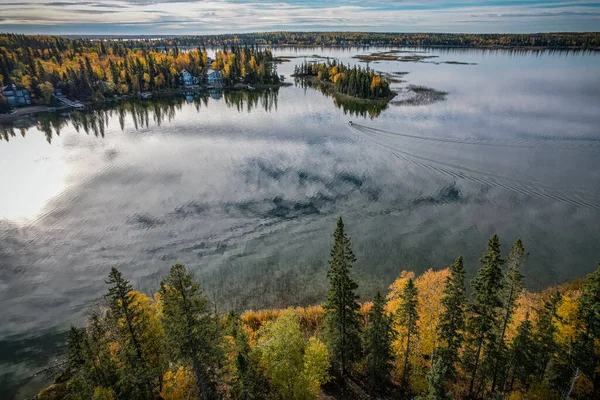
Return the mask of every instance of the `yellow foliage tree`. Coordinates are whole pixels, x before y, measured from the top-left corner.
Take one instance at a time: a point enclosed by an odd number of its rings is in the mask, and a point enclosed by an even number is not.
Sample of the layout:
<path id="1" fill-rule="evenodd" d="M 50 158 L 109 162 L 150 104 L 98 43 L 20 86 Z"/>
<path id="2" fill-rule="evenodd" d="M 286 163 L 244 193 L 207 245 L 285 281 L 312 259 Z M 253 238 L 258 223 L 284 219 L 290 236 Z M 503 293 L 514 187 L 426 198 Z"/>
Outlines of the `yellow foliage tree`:
<path id="1" fill-rule="evenodd" d="M 192 400 L 198 398 L 198 392 L 194 373 L 191 367 L 180 366 L 176 371 L 167 371 L 164 375 L 162 388 L 160 395 L 163 400 Z"/>

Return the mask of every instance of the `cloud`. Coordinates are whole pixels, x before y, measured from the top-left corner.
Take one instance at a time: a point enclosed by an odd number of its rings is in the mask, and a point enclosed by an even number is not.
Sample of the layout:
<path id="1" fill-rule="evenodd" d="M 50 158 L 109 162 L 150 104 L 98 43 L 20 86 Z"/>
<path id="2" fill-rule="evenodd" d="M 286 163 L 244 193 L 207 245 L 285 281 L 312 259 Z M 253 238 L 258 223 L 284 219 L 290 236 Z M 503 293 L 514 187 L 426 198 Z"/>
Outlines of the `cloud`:
<path id="1" fill-rule="evenodd" d="M 456 0 L 449 2 L 438 0 L 419 1 L 411 0 L 335 0 L 327 2 L 308 0 L 256 0 L 247 2 L 238 0 L 108 0 L 64 1 L 26 0 L 22 3 L 12 2 L 0 3 L 0 9 L 3 18 L 0 22 L 0 30 L 26 33 L 85 34 L 200 34 L 278 30 L 353 30 L 429 32 L 521 32 L 544 31 L 595 31 L 600 24 L 600 11 L 599 4 L 581 0 L 541 0 L 537 1 L 507 0 Z"/>

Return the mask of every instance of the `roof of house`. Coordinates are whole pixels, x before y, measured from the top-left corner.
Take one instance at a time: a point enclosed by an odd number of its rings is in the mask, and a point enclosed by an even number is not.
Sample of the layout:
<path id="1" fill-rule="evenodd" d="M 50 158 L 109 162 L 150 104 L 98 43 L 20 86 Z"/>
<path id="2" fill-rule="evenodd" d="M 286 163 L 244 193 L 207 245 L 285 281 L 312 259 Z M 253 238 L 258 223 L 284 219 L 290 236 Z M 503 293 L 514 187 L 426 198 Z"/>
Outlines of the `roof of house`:
<path id="1" fill-rule="evenodd" d="M 208 69 L 207 71 L 207 75 L 210 75 L 214 73 L 219 73 L 220 75 L 220 71 L 212 70 L 214 69 Z"/>
<path id="2" fill-rule="evenodd" d="M 1 91 L 9 90 L 13 90 L 20 91 L 24 90 L 28 91 L 25 87 L 21 86 L 18 86 L 14 84 L 9 84 L 11 85 L 7 85 L 0 88 Z"/>

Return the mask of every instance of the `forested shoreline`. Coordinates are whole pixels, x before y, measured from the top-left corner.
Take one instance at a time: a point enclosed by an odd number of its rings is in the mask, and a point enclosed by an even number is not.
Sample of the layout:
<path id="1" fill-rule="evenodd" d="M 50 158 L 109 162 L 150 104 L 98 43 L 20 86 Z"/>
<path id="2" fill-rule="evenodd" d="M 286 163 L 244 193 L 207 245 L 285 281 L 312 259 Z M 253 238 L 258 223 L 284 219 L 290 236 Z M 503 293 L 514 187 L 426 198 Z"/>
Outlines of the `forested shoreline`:
<path id="1" fill-rule="evenodd" d="M 73 99 L 98 102 L 117 96 L 134 95 L 144 91 L 158 92 L 184 88 L 183 71 L 187 71 L 202 84 L 206 84 L 206 72 L 210 68 L 220 72 L 224 88 L 240 84 L 280 84 L 271 49 L 231 45 L 216 51 L 214 60 L 209 58 L 205 47 L 199 47 L 182 51 L 176 46 L 159 48 L 147 46 L 142 42 L 102 41 L 83 40 L 44 36 L 0 35 L 0 86 L 13 84 L 26 89 L 30 92 L 34 101 L 39 104 L 50 104 L 55 89 L 60 89 L 63 94 Z M 7 102 L 0 94 L 0 106 L 6 108 Z"/>
<path id="2" fill-rule="evenodd" d="M 152 39 L 137 38 L 132 36 L 123 38 L 134 41 L 139 40 L 149 46 L 196 46 L 200 45 L 213 46 L 229 45 L 233 44 L 242 45 L 315 46 L 422 46 L 480 48 L 542 48 L 565 49 L 600 49 L 600 32 L 556 32 L 552 33 L 498 34 L 433 33 L 355 32 L 291 32 L 281 31 L 235 34 L 201 35 L 157 38 L 153 35 Z M 103 38 L 119 39 L 119 36 L 106 36 Z"/>
<path id="3" fill-rule="evenodd" d="M 329 293 L 323 305 L 219 315 L 186 266 L 175 264 L 153 296 L 136 291 L 117 269 L 110 270 L 104 302 L 91 310 L 85 328 L 71 327 L 68 339 L 68 356 L 55 383 L 40 393 L 38 399 L 313 399 L 323 395 L 329 398 L 399 398 L 440 399 L 461 398 L 594 399 L 600 392 L 600 266 L 585 279 L 535 292 L 526 291 L 521 284 L 528 253 L 518 238 L 507 252 L 502 250 L 497 234 L 490 238 L 476 277 L 468 285 L 461 255 L 448 268 L 427 271 L 419 276 L 403 270 L 384 296 L 378 292 L 372 302 L 355 295 L 358 285 L 352 278 L 352 265 L 357 261 L 341 217 L 335 229 L 327 274 Z"/>

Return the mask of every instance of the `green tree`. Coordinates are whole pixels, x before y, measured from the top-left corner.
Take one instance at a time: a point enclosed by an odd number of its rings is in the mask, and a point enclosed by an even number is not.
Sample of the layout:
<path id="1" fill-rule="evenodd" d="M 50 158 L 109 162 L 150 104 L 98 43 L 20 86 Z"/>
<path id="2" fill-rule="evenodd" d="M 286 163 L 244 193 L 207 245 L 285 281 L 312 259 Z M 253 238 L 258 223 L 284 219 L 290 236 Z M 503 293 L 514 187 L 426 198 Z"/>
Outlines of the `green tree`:
<path id="1" fill-rule="evenodd" d="M 122 351 L 125 357 L 126 365 L 131 369 L 130 373 L 122 377 L 123 386 L 132 385 L 134 392 L 127 394 L 132 398 L 147 398 L 152 396 L 152 386 L 147 367 L 147 359 L 143 353 L 141 341 L 144 334 L 142 326 L 136 321 L 140 315 L 134 304 L 134 291 L 129 281 L 125 280 L 122 275 L 117 269 L 113 267 L 106 282 L 110 286 L 108 293 L 105 297 L 110 307 L 108 317 L 113 320 L 114 326 L 119 327 L 119 334 L 124 345 Z"/>
<path id="2" fill-rule="evenodd" d="M 409 361 L 411 345 L 411 339 L 416 339 L 418 332 L 418 321 L 419 317 L 417 309 L 417 301 L 418 291 L 411 277 L 409 279 L 404 288 L 401 298 L 402 303 L 399 312 L 399 325 L 405 329 L 406 337 L 406 343 L 401 384 L 402 388 L 406 390 L 409 365 Z"/>
<path id="3" fill-rule="evenodd" d="M 517 239 L 510 250 L 508 261 L 508 268 L 506 274 L 506 286 L 504 290 L 503 303 L 503 319 L 501 331 L 497 341 L 493 355 L 493 364 L 491 392 L 495 391 L 499 371 L 504 369 L 503 367 L 506 357 L 506 345 L 504 341 L 507 327 L 514 313 L 516 303 L 522 291 L 522 280 L 524 276 L 520 271 L 526 255 L 521 239 Z"/>
<path id="4" fill-rule="evenodd" d="M 448 377 L 455 377 L 456 364 L 459 360 L 459 351 L 462 346 L 464 338 L 465 320 L 465 311 L 467 304 L 467 299 L 465 285 L 465 272 L 463 264 L 463 257 L 459 255 L 450 267 L 451 274 L 447 279 L 442 302 L 444 310 L 440 318 L 440 323 L 439 327 L 441 346 L 439 350 L 439 356 L 443 363 Z"/>
<path id="5" fill-rule="evenodd" d="M 514 340 L 510 349 L 508 371 L 510 376 L 510 380 L 508 384 L 508 390 L 513 390 L 515 382 L 517 380 L 522 388 L 526 390 L 535 374 L 536 364 L 536 360 L 538 356 L 538 349 L 535 340 L 531 321 L 528 318 L 520 324 L 517 331 L 517 335 Z"/>
<path id="6" fill-rule="evenodd" d="M 470 350 L 473 354 L 473 360 L 470 366 L 471 372 L 468 395 L 472 397 L 482 352 L 485 347 L 487 351 L 495 341 L 494 329 L 498 321 L 498 314 L 503 304 L 501 296 L 504 288 L 504 279 L 501 268 L 505 261 L 501 258 L 500 249 L 500 242 L 498 237 L 495 233 L 488 241 L 488 252 L 484 253 L 480 261 L 482 265 L 472 283 L 473 289 L 473 302 L 470 307 L 470 317 L 467 324 L 467 329 L 469 336 Z"/>
<path id="7" fill-rule="evenodd" d="M 578 310 L 577 314 L 579 326 L 574 345 L 574 360 L 573 370 L 580 369 L 591 381 L 594 387 L 594 393 L 600 393 L 600 371 L 598 367 L 600 364 L 600 355 L 597 348 L 597 343 L 600 339 L 600 263 L 598 263 L 598 269 L 587 276 L 587 281 L 578 302 Z"/>
<path id="8" fill-rule="evenodd" d="M 368 316 L 369 324 L 364 332 L 364 351 L 366 355 L 367 375 L 370 387 L 374 391 L 383 391 L 389 383 L 393 357 L 391 346 L 393 337 L 390 318 L 385 314 L 384 307 L 384 299 L 378 291 Z"/>
<path id="9" fill-rule="evenodd" d="M 330 283 L 330 288 L 327 301 L 324 307 L 326 311 L 325 320 L 325 337 L 331 360 L 339 369 L 342 376 L 346 375 L 349 363 L 357 360 L 360 354 L 360 324 L 358 314 L 359 305 L 357 302 L 358 296 L 354 293 L 358 286 L 350 276 L 350 270 L 356 259 L 352 251 L 350 239 L 344 231 L 344 224 L 340 216 L 334 235 L 334 243 L 331 251 L 330 268 L 327 275 Z"/>
<path id="10" fill-rule="evenodd" d="M 321 384 L 326 382 L 328 378 L 327 372 L 330 366 L 326 346 L 320 342 L 316 338 L 312 338 L 307 342 L 304 335 L 301 331 L 299 319 L 295 310 L 289 309 L 274 321 L 270 321 L 262 327 L 259 333 L 258 347 L 260 352 L 261 363 L 265 366 L 266 374 L 270 381 L 272 388 L 276 393 L 278 398 L 287 399 L 316 399 L 318 395 Z"/>
<path id="11" fill-rule="evenodd" d="M 44 100 L 45 105 L 46 104 L 50 104 L 54 89 L 53 84 L 47 81 L 43 83 L 40 83 L 38 86 L 39 90 Z"/>
<path id="12" fill-rule="evenodd" d="M 428 387 L 426 395 L 418 397 L 417 400 L 442 400 L 451 399 L 452 397 L 450 393 L 446 392 L 445 387 L 445 381 L 448 374 L 447 365 L 442 358 L 437 358 L 432 364 L 431 368 L 427 375 L 427 381 Z"/>
<path id="13" fill-rule="evenodd" d="M 163 301 L 163 324 L 167 338 L 168 347 L 176 359 L 191 363 L 193 367 L 201 399 L 207 399 L 214 396 L 214 370 L 220 359 L 218 322 L 211 312 L 208 299 L 201 291 L 199 283 L 194 280 L 184 265 L 178 264 L 172 266 L 170 272 L 161 282 L 160 291 Z"/>
<path id="14" fill-rule="evenodd" d="M 557 345 L 554 336 L 556 331 L 556 327 L 554 323 L 557 313 L 558 308 L 562 299 L 560 292 L 558 290 L 550 294 L 549 298 L 544 303 L 543 309 L 540 311 L 537 327 L 536 338 L 539 348 L 539 355 L 536 368 L 536 376 L 538 380 L 543 381 L 550 362 L 557 349 Z"/>

